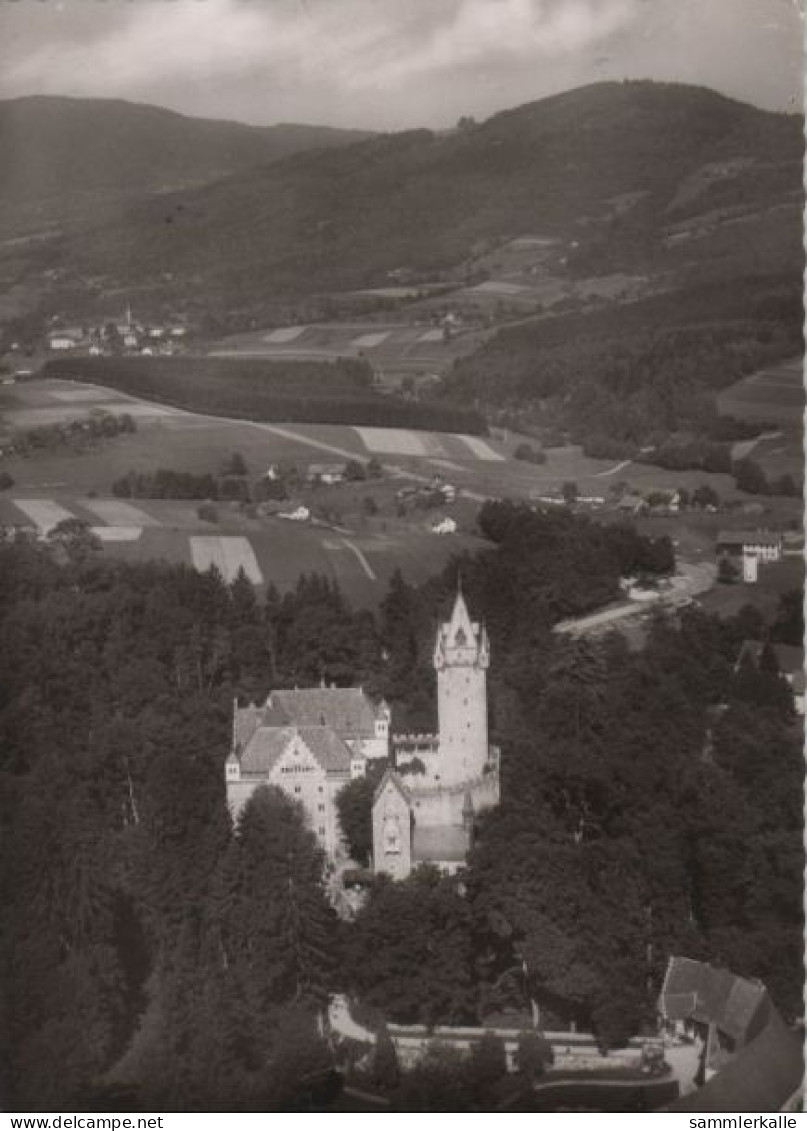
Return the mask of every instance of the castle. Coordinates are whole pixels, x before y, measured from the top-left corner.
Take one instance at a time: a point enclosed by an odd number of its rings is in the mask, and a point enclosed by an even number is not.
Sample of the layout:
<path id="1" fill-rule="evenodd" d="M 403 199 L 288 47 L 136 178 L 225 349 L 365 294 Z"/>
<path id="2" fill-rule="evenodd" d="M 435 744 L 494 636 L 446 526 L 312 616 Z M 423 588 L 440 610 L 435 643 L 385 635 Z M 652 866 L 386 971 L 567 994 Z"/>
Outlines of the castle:
<path id="1" fill-rule="evenodd" d="M 499 752 L 488 743 L 486 675 L 491 656 L 486 628 L 471 620 L 463 595 L 458 590 L 450 619 L 438 627 L 433 660 L 438 679 L 438 735 L 390 735 L 390 710 L 385 702 L 375 704 L 363 690 L 329 687 L 272 692 L 263 705 L 234 706 L 232 745 L 225 767 L 228 806 L 235 819 L 252 793 L 260 784 L 273 784 L 301 803 L 311 826 L 332 863 L 338 864 L 347 858 L 338 821 L 336 796 L 348 781 L 364 775 L 369 761 L 384 758 L 390 761 L 376 790 L 372 809 L 374 870 L 403 880 L 417 864 L 429 862 L 450 873 L 462 865 L 470 848 L 475 814 L 499 802 Z"/>
<path id="2" fill-rule="evenodd" d="M 438 627 L 433 661 L 438 677 L 438 734 L 434 736 L 396 736 L 393 741 L 394 767 L 386 771 L 376 791 L 373 808 L 374 869 L 403 880 L 415 865 L 428 862 L 451 873 L 463 864 L 471 844 L 474 814 L 499 802 L 499 751 L 488 744 L 486 672 L 491 658 L 486 628 L 471 620 L 461 590 L 457 594 L 450 619 Z"/>

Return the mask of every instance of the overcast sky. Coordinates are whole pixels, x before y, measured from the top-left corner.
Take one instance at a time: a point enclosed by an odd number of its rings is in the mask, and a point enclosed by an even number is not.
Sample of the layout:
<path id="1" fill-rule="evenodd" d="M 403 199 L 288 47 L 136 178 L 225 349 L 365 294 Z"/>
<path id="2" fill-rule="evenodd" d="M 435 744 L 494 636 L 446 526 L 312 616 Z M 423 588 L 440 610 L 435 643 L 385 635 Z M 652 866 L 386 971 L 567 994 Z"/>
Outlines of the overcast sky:
<path id="1" fill-rule="evenodd" d="M 769 109 L 802 108 L 803 0 L 0 0 L 0 98 L 39 93 L 122 98 L 159 104 L 190 114 L 268 124 L 279 121 L 300 121 L 390 129 L 453 124 L 462 113 L 484 118 L 494 111 L 597 80 L 645 77 L 702 84 Z"/>

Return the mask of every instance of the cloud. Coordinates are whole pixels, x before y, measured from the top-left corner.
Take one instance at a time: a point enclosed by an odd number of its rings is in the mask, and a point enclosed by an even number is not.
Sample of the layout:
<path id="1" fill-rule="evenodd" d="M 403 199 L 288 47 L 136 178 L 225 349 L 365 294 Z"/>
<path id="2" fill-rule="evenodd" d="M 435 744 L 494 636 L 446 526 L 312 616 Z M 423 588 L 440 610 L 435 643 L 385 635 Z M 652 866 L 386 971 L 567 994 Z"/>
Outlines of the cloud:
<path id="1" fill-rule="evenodd" d="M 477 65 L 497 57 L 508 57 L 516 61 L 568 54 L 588 49 L 627 25 L 636 16 L 635 0 L 569 0 L 549 4 L 538 0 L 465 0 L 459 5 L 452 21 L 436 29 L 426 43 L 389 61 L 383 72 L 388 81 L 395 83 L 419 75 Z"/>
<path id="2" fill-rule="evenodd" d="M 266 123 L 281 118 L 389 128 L 444 124 L 463 112 L 480 115 L 601 78 L 648 77 L 703 83 L 773 108 L 801 103 L 802 31 L 798 0 L 531 0 L 106 0 L 59 0 L 6 3 L 0 0 L 0 96 L 43 93 L 125 98 L 161 104 L 188 113 Z"/>
<path id="3" fill-rule="evenodd" d="M 610 35 L 633 18 L 637 0 L 421 0 L 415 5 L 397 0 L 170 0 L 138 0 L 138 4 L 110 6 L 124 13 L 100 32 L 88 23 L 83 39 L 55 17 L 50 24 L 51 36 L 4 60 L 3 89 L 20 92 L 41 91 L 93 94 L 147 95 L 150 84 L 169 82 L 211 83 L 237 75 L 265 71 L 280 80 L 324 83 L 355 91 L 399 87 L 412 79 L 444 75 L 456 69 L 475 66 L 492 57 L 519 59 L 579 51 Z M 72 9 L 87 16 L 87 6 L 74 1 Z"/>

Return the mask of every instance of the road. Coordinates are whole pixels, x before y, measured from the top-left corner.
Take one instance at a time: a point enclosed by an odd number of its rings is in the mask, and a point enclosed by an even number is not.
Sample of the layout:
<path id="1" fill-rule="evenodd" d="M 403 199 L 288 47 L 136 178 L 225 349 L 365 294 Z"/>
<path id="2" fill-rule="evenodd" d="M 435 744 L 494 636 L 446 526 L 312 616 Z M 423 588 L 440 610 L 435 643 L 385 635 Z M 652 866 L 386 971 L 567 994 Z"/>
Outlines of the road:
<path id="1" fill-rule="evenodd" d="M 700 594 L 712 588 L 716 581 L 717 569 L 715 564 L 710 562 L 695 563 L 679 561 L 676 574 L 670 579 L 668 587 L 652 592 L 652 597 L 646 601 L 629 600 L 584 617 L 569 619 L 556 624 L 554 632 L 575 636 L 595 635 L 629 617 L 637 617 L 653 607 L 675 608 L 687 604 Z"/>

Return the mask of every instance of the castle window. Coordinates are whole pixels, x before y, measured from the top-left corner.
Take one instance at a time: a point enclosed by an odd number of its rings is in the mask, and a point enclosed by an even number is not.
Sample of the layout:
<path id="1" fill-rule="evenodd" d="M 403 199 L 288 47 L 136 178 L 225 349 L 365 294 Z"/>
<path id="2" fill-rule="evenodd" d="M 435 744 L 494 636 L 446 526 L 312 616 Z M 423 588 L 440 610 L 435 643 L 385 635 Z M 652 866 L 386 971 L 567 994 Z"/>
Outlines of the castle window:
<path id="1" fill-rule="evenodd" d="M 318 811 L 321 812 L 325 812 L 325 805 L 323 804 L 319 804 L 318 807 Z"/>
<path id="2" fill-rule="evenodd" d="M 319 826 L 318 832 L 320 836 L 324 836 L 326 832 L 326 830 L 324 826 Z"/>
<path id="3" fill-rule="evenodd" d="M 460 647 L 464 646 L 467 642 L 467 638 L 464 630 L 460 627 L 457 631 L 455 635 L 455 645 Z"/>
<path id="4" fill-rule="evenodd" d="M 296 795 L 297 794 L 301 793 L 301 785 L 300 787 L 299 785 L 294 787 L 294 791 Z"/>

